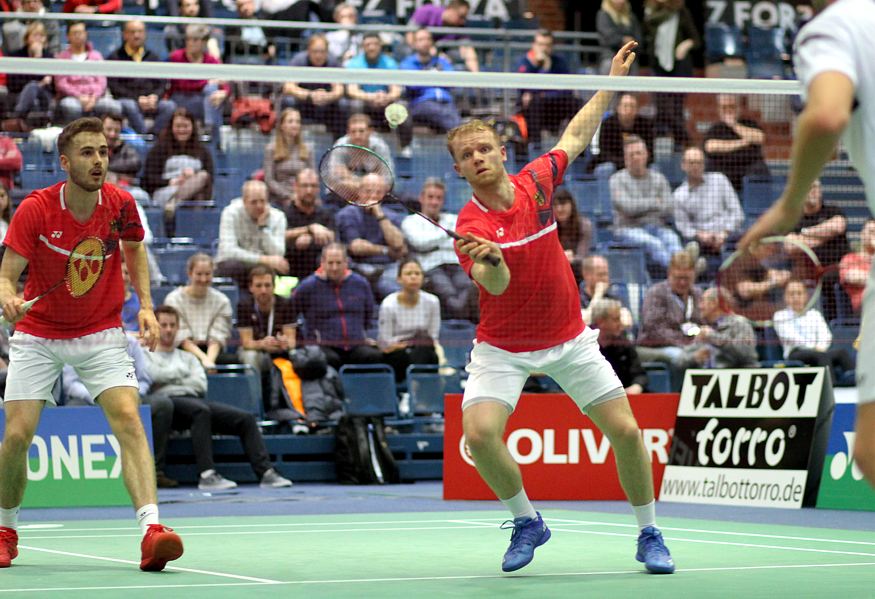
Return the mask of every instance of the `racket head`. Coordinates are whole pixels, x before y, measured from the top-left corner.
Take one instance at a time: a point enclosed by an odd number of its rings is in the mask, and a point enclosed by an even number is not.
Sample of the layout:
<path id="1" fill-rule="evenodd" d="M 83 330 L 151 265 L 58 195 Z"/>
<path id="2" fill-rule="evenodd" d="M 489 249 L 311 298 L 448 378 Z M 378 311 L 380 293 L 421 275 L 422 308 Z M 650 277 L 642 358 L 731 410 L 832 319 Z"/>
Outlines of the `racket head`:
<path id="1" fill-rule="evenodd" d="M 107 249 L 105 243 L 97 237 L 86 237 L 73 246 L 67 261 L 64 282 L 70 295 L 76 298 L 84 296 L 94 288 L 102 276 L 105 268 Z"/>
<path id="2" fill-rule="evenodd" d="M 320 178 L 327 189 L 348 203 L 362 207 L 369 207 L 377 204 L 387 197 L 391 197 L 391 193 L 394 186 L 394 174 L 387 160 L 371 149 L 353 144 L 338 144 L 329 149 L 321 158 L 319 166 Z"/>
<path id="3" fill-rule="evenodd" d="M 721 306 L 724 310 L 744 316 L 754 325 L 763 327 L 772 326 L 774 314 L 788 306 L 785 300 L 786 287 L 791 283 L 803 285 L 807 299 L 801 307 L 802 313 L 817 305 L 822 289 L 822 276 L 825 271 L 814 251 L 808 246 L 794 237 L 784 236 L 770 236 L 763 239 L 751 250 L 737 250 L 724 260 L 717 273 L 717 284 Z M 794 288 L 793 293 L 798 296 L 798 288 Z"/>

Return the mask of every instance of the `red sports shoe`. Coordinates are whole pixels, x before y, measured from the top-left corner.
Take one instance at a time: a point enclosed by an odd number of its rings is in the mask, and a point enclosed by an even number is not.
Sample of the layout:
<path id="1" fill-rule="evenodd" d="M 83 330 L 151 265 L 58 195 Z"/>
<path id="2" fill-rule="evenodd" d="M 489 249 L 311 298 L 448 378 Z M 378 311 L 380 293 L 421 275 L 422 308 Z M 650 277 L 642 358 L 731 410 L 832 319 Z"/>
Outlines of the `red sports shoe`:
<path id="1" fill-rule="evenodd" d="M 17 544 L 18 540 L 18 536 L 16 530 L 8 527 L 0 527 L 0 568 L 7 568 L 11 566 L 11 561 L 18 556 Z"/>
<path id="2" fill-rule="evenodd" d="M 171 528 L 158 524 L 151 524 L 148 529 L 141 543 L 142 555 L 140 569 L 144 571 L 162 571 L 168 562 L 177 559 L 183 555 L 183 545 L 181 539 Z"/>

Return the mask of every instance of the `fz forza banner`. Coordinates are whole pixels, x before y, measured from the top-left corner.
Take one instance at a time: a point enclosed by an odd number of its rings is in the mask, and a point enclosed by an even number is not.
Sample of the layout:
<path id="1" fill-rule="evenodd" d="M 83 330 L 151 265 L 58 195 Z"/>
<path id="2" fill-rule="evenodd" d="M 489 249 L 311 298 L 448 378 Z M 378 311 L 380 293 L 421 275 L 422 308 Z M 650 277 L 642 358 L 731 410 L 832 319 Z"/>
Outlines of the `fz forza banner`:
<path id="1" fill-rule="evenodd" d="M 797 508 L 814 504 L 821 474 L 833 404 L 831 381 L 823 368 L 788 368 L 784 369 L 688 370 L 683 384 L 670 456 L 661 485 L 660 500 L 690 503 Z"/>
<path id="2" fill-rule="evenodd" d="M 735 26 L 744 31 L 750 25 L 760 28 L 768 29 L 776 27 L 785 30 L 796 30 L 801 22 L 809 20 L 814 15 L 811 0 L 706 0 L 706 9 L 705 18 L 707 23 L 722 23 Z"/>

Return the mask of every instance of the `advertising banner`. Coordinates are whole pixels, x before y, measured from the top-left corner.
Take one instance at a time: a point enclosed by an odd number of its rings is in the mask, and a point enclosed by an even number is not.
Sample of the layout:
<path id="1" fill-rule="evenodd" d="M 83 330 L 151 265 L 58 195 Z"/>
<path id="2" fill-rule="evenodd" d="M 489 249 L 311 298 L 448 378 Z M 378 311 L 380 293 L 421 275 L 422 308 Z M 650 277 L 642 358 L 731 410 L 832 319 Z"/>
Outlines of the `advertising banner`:
<path id="1" fill-rule="evenodd" d="M 540 500 L 624 500 L 625 496 L 619 483 L 614 457 L 608 440 L 565 394 L 524 394 L 508 422 L 505 439 L 512 456 L 520 465 L 528 497 Z M 461 394 L 446 395 L 443 476 L 445 499 L 495 499 L 495 495 L 481 479 L 466 451 L 462 427 Z M 659 489 L 662 472 L 667 461 L 678 403 L 678 394 L 646 394 L 630 397 L 631 406 L 642 432 L 645 447 L 653 465 L 655 489 Z"/>
<path id="2" fill-rule="evenodd" d="M 750 506 L 795 508 L 813 505 L 821 473 L 833 402 L 831 383 L 823 368 L 789 368 L 781 369 L 687 370 L 682 388 L 670 457 L 662 482 L 660 498 L 664 501 Z"/>
<path id="3" fill-rule="evenodd" d="M 97 407 L 62 407 L 45 409 L 28 454 L 28 483 L 23 502 L 24 507 L 107 506 L 129 505 L 130 501 L 121 478 L 120 448 L 118 441 L 111 431 L 102 410 Z M 150 408 L 142 405 L 140 413 L 151 448 L 152 444 Z M 5 424 L 5 412 L 0 409 L 0 444 Z"/>
<path id="4" fill-rule="evenodd" d="M 705 17 L 707 23 L 722 23 L 735 26 L 742 30 L 751 25 L 757 27 L 767 29 L 775 27 L 786 30 L 796 30 L 800 21 L 809 19 L 814 15 L 810 0 L 706 0 L 705 4 L 706 8 Z"/>
<path id="5" fill-rule="evenodd" d="M 361 17 L 365 19 L 383 17 L 387 15 L 394 15 L 403 22 L 410 17 L 417 8 L 426 3 L 424 0 L 351 0 L 350 3 L 358 8 Z M 486 20 L 490 21 L 496 19 L 503 21 L 520 17 L 520 0 L 470 0 L 469 20 L 474 21 Z M 446 2 L 438 2 L 434 1 L 433 4 L 446 4 Z"/>

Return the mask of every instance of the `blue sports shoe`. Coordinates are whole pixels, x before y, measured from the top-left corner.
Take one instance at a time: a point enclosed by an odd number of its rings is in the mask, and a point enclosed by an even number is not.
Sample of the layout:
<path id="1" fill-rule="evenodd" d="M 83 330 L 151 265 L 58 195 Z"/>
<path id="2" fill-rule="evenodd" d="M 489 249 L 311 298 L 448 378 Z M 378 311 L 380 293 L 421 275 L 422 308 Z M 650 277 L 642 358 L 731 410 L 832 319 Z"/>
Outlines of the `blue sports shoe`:
<path id="1" fill-rule="evenodd" d="M 512 521 L 507 521 L 501 525 L 502 530 L 513 527 L 510 544 L 503 558 L 502 565 L 502 570 L 506 572 L 516 571 L 530 563 L 534 556 L 535 548 L 544 544 L 551 538 L 551 532 L 545 524 L 540 514 L 536 512 L 537 518 L 517 518 Z"/>
<path id="2" fill-rule="evenodd" d="M 672 574 L 675 570 L 675 565 L 668 549 L 665 545 L 663 539 L 661 532 L 655 527 L 650 526 L 643 529 L 638 538 L 636 560 L 644 563 L 647 570 L 652 573 L 659 574 Z"/>

